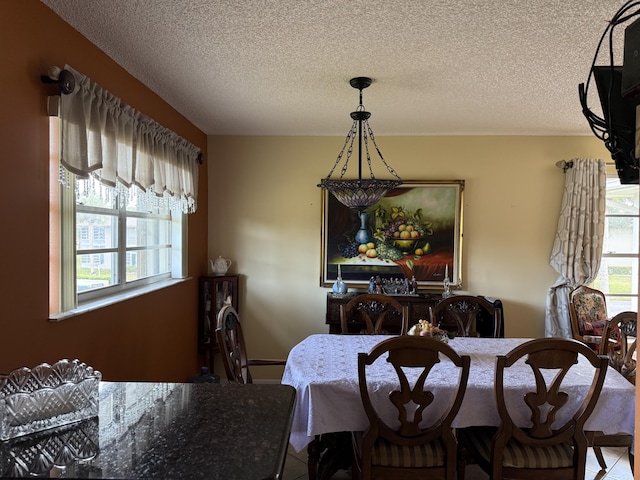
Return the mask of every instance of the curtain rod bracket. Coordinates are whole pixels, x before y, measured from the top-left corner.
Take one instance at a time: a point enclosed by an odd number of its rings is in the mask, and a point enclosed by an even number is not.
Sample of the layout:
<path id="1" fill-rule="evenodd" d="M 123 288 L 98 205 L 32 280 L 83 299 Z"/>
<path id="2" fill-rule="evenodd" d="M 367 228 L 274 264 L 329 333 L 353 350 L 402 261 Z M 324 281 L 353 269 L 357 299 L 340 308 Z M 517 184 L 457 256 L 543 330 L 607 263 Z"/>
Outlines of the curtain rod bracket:
<path id="1" fill-rule="evenodd" d="M 48 75 L 41 75 L 41 82 L 47 84 L 57 84 L 62 94 L 69 94 L 74 91 L 76 83 L 75 77 L 71 71 L 64 69 L 60 69 L 57 67 L 51 67 Z"/>
<path id="2" fill-rule="evenodd" d="M 565 174 L 568 169 L 573 167 L 574 163 L 575 162 L 571 161 L 568 162 L 564 160 L 557 161 L 555 165 L 563 170 L 563 174 L 564 172 Z"/>

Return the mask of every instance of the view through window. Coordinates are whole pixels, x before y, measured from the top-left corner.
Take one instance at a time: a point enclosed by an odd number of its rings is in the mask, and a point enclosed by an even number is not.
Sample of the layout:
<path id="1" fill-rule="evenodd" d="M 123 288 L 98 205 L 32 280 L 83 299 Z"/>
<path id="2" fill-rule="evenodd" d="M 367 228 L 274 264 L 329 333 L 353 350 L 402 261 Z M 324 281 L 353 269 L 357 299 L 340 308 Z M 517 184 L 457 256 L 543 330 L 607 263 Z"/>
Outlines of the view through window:
<path id="1" fill-rule="evenodd" d="M 168 207 L 162 208 L 148 201 L 148 196 L 143 194 L 137 187 L 131 187 L 128 192 L 102 186 L 94 177 L 79 182 L 80 188 L 76 187 L 76 213 L 75 217 L 76 245 L 76 289 L 78 293 L 114 286 L 121 286 L 151 278 L 168 277 L 171 271 L 171 249 L 172 245 L 171 224 L 172 218 Z"/>

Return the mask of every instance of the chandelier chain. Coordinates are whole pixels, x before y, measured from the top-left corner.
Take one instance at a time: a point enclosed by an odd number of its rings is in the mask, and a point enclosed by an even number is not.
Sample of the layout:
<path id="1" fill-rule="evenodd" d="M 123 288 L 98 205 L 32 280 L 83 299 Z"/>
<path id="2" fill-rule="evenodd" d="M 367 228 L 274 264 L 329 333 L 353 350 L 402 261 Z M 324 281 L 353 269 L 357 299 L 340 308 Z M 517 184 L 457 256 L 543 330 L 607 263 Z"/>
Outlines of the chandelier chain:
<path id="1" fill-rule="evenodd" d="M 370 173 L 370 177 L 371 179 L 375 179 L 375 178 L 372 167 L 369 149 L 368 140 L 367 130 L 371 131 L 370 127 L 368 129 L 363 130 L 363 141 L 364 139 L 366 158 L 367 162 Z M 368 127 L 368 121 L 365 120 L 363 123 Z"/>
<path id="2" fill-rule="evenodd" d="M 351 140 L 347 153 L 347 156 L 340 175 L 340 179 L 342 179 L 345 174 L 347 170 L 349 161 L 353 153 L 353 144 L 356 137 L 356 122 L 354 121 L 351 131 L 350 130 Z M 341 154 L 339 155 L 342 155 L 342 151 Z"/>
<path id="3" fill-rule="evenodd" d="M 368 121 L 364 121 L 365 124 L 372 141 L 382 162 L 386 166 L 388 171 L 395 177 L 400 180 L 400 178 L 396 171 L 386 162 L 379 148 L 376 143 L 374 134 L 370 126 Z M 368 149 L 367 151 L 367 157 L 368 155 Z M 373 179 L 373 173 L 372 176 Z"/>
<path id="4" fill-rule="evenodd" d="M 348 164 L 349 157 L 350 157 L 352 152 L 353 142 L 355 138 L 355 132 L 356 123 L 355 120 L 352 127 L 349 131 L 346 136 L 344 144 L 337 157 L 336 161 L 330 171 L 326 178 L 329 179 L 340 162 L 344 153 L 346 147 L 351 139 L 351 144 L 347 154 L 347 159 L 346 163 Z M 341 178 L 346 168 L 346 164 L 342 170 Z"/>

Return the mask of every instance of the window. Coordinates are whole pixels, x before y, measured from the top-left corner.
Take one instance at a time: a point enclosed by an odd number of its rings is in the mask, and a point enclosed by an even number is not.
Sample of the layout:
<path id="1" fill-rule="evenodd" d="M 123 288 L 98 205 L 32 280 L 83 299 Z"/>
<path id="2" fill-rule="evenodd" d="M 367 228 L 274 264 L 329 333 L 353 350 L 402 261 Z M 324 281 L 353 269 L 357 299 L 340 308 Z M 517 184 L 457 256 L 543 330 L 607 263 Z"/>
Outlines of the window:
<path id="1" fill-rule="evenodd" d="M 142 193 L 136 186 L 126 191 L 105 187 L 94 177 L 81 181 L 82 188 L 77 189 L 75 197 L 75 212 L 76 236 L 79 240 L 76 245 L 76 291 L 79 295 L 79 304 L 86 298 L 96 297 L 90 292 L 108 287 L 115 287 L 125 289 L 136 283 L 145 283 L 169 278 L 171 273 L 172 249 L 172 215 L 167 206 L 160 207 L 148 201 L 148 196 Z"/>
<path id="2" fill-rule="evenodd" d="M 638 185 L 621 185 L 617 176 L 608 176 L 606 191 L 606 211 L 603 250 L 599 273 L 592 286 L 602 291 L 606 294 L 608 314 L 611 316 L 622 311 L 636 311 L 638 303 L 638 283 L 640 248 L 639 244 L 640 228 L 639 224 L 640 212 L 640 197 Z"/>
<path id="3" fill-rule="evenodd" d="M 51 256 L 59 256 L 60 262 L 51 262 L 60 266 L 59 271 L 51 273 L 58 278 L 51 283 L 57 286 L 58 303 L 54 300 L 50 318 L 59 319 L 91 305 L 96 302 L 115 301 L 121 296 L 177 278 L 184 278 L 186 274 L 186 223 L 183 213 L 170 210 L 167 202 L 159 201 L 155 194 L 149 195 L 135 186 L 128 189 L 108 187 L 101 184 L 97 178 L 79 179 L 65 171 L 66 182 L 52 185 L 59 190 L 59 196 L 52 196 L 52 221 L 56 224 L 51 232 L 60 232 L 56 239 L 52 239 L 58 251 Z M 52 172 L 58 171 L 56 142 L 52 142 Z M 51 118 L 51 132 L 54 139 L 59 126 L 59 118 Z"/>

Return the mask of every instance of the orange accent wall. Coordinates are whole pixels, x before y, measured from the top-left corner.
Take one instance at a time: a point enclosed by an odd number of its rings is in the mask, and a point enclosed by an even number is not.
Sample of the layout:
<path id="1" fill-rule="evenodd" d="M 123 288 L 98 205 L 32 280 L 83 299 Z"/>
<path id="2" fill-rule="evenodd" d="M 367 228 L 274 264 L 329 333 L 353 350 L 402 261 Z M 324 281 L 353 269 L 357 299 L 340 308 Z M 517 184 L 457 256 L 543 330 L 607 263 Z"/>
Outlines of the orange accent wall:
<path id="1" fill-rule="evenodd" d="M 198 211 L 188 217 L 189 281 L 60 322 L 48 321 L 49 285 L 49 220 L 49 133 L 46 98 L 56 90 L 41 83 L 40 76 L 47 73 L 49 66 L 69 64 L 131 105 L 201 148 L 203 157 L 207 158 L 207 139 L 205 134 L 188 121 L 148 88 L 138 81 L 38 0 L 0 2 L 0 55 L 3 73 L 0 79 L 0 157 L 2 164 L 0 188 L 2 218 L 0 229 L 1 274 L 0 281 L 0 372 L 65 358 L 78 358 L 102 372 L 105 380 L 184 381 L 198 372 L 197 331 L 197 278 L 207 270 L 207 164 L 200 166 Z"/>

